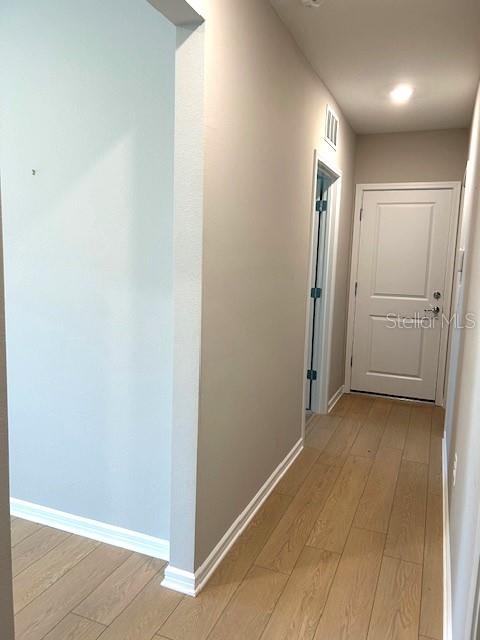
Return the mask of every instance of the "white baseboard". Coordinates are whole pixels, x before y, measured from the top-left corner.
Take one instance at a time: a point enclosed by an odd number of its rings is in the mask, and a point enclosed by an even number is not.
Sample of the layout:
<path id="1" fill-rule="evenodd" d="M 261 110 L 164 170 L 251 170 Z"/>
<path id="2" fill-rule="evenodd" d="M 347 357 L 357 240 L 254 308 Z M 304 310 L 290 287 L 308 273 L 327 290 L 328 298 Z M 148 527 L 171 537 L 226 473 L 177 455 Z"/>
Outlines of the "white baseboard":
<path id="1" fill-rule="evenodd" d="M 453 635 L 452 622 L 452 597 L 451 584 L 450 541 L 449 516 L 448 479 L 448 462 L 446 444 L 446 439 L 444 436 L 442 446 L 442 466 L 443 488 L 443 576 L 444 583 L 443 590 L 444 597 L 443 610 L 443 640 L 452 640 Z"/>
<path id="2" fill-rule="evenodd" d="M 162 582 L 162 586 L 189 596 L 194 597 L 198 594 L 199 589 L 196 589 L 196 577 L 194 573 L 185 571 L 168 565 L 165 570 L 164 580 Z"/>
<path id="3" fill-rule="evenodd" d="M 228 530 L 207 558 L 194 574 L 169 565 L 165 571 L 165 578 L 161 585 L 174 590 L 192 596 L 198 595 L 222 560 L 245 529 L 271 493 L 277 484 L 301 452 L 303 448 L 303 441 L 301 438 L 291 450 Z"/>
<path id="4" fill-rule="evenodd" d="M 344 395 L 345 391 L 345 385 L 341 385 L 329 401 L 328 404 L 328 413 L 330 413 L 333 409 L 342 396 Z"/>
<path id="5" fill-rule="evenodd" d="M 169 541 L 137 532 L 50 508 L 14 498 L 10 498 L 11 515 L 57 529 L 143 554 L 152 557 L 169 561 Z"/>

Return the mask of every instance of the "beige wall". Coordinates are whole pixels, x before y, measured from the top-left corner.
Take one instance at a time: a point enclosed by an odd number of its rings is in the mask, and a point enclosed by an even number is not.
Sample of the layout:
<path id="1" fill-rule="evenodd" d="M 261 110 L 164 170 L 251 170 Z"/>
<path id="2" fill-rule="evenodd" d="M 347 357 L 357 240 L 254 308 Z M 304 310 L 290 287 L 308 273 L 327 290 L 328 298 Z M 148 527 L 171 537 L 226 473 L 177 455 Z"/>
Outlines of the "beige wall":
<path id="1" fill-rule="evenodd" d="M 364 135 L 358 136 L 355 169 L 355 180 L 356 184 L 369 183 L 404 182 L 458 181 L 463 179 L 468 151 L 469 131 L 462 129 L 386 134 Z"/>
<path id="2" fill-rule="evenodd" d="M 475 329 L 463 330 L 460 335 L 459 365 L 453 406 L 451 446 L 449 450 L 450 532 L 452 579 L 453 639 L 470 638 L 475 606 L 474 602 L 479 567 L 480 547 L 480 467 L 479 463 L 480 441 L 480 297 L 479 293 L 480 279 L 480 95 L 479 91 L 472 131 L 461 234 L 461 244 L 466 249 L 464 274 L 463 313 L 474 313 L 477 325 Z M 457 458 L 456 482 L 453 486 L 453 466 L 456 454 Z"/>
<path id="3" fill-rule="evenodd" d="M 5 355 L 5 323 L 3 281 L 3 256 L 1 236 L 1 207 L 0 209 L 0 627 L 2 640 L 14 640 L 11 563 L 10 524 L 9 498 L 8 447 L 7 422 L 6 370 Z"/>
<path id="4" fill-rule="evenodd" d="M 203 319 L 198 473 L 196 566 L 201 563 L 302 435 L 305 323 L 314 147 L 343 171 L 342 209 L 339 230 L 331 393 L 344 382 L 346 294 L 351 230 L 353 170 L 355 135 L 342 117 L 338 154 L 323 141 L 326 102 L 336 104 L 297 48 L 267 0 L 206 0 L 206 136 Z"/>

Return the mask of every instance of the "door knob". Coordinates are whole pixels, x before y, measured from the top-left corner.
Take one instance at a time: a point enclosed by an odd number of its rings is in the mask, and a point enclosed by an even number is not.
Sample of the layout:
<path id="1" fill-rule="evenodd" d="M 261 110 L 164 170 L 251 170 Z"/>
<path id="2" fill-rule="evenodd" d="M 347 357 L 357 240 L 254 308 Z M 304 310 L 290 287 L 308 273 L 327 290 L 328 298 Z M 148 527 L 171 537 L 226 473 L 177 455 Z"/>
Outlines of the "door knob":
<path id="1" fill-rule="evenodd" d="M 434 315 L 438 315 L 440 312 L 440 307 L 438 306 L 434 306 L 436 307 L 431 306 L 430 308 L 424 310 L 425 313 L 433 313 Z"/>

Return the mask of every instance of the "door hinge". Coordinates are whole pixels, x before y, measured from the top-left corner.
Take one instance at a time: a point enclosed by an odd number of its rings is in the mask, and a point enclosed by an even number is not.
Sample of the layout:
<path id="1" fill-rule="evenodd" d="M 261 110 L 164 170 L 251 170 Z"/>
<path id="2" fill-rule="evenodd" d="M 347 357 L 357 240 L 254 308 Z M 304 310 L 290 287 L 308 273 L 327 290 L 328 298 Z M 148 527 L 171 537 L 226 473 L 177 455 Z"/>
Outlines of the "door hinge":
<path id="1" fill-rule="evenodd" d="M 350 366 L 353 367 L 353 356 L 351 356 L 351 359 Z"/>
<path id="2" fill-rule="evenodd" d="M 355 289 L 354 293 L 355 297 L 357 296 L 358 286 L 358 282 L 355 282 Z"/>
<path id="3" fill-rule="evenodd" d="M 465 259 L 465 250 L 461 248 L 458 252 L 458 262 L 459 284 L 462 284 L 463 280 L 464 265 Z"/>
<path id="4" fill-rule="evenodd" d="M 360 221 L 362 221 L 363 217 L 363 208 L 364 207 L 360 208 Z"/>
<path id="5" fill-rule="evenodd" d="M 323 200 L 317 200 L 316 203 L 316 211 L 320 213 L 327 211 L 327 207 L 328 205 L 327 201 Z"/>
<path id="6" fill-rule="evenodd" d="M 322 288 L 321 288 L 316 287 L 311 289 L 311 297 L 312 299 L 316 299 L 321 298 L 322 294 Z"/>
<path id="7" fill-rule="evenodd" d="M 308 370 L 307 373 L 307 379 L 310 380 L 314 381 L 317 380 L 317 371 L 315 370 Z"/>

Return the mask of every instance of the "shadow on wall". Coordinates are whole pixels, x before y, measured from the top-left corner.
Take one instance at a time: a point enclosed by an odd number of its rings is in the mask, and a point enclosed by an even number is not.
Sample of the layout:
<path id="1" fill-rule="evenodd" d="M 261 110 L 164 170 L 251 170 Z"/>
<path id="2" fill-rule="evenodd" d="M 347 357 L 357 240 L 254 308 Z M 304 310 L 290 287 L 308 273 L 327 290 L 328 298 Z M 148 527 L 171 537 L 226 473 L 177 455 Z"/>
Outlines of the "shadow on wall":
<path id="1" fill-rule="evenodd" d="M 55 0 L 49 3 L 4 1 L 0 10 L 0 57 L 5 61 L 0 70 L 2 196 L 4 225 L 12 496 L 166 539 L 169 532 L 171 391 L 172 379 L 172 259 L 175 27 L 146 2 Z"/>

